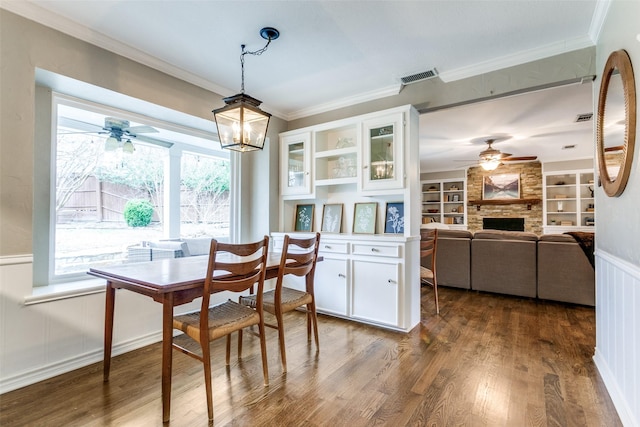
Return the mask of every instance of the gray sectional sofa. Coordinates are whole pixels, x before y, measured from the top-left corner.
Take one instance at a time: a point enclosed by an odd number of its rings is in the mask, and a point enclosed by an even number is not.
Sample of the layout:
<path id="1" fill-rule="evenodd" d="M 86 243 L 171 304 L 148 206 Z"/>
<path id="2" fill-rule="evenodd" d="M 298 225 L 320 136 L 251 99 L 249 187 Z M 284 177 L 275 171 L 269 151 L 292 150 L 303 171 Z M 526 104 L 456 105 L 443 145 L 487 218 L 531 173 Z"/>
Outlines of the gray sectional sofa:
<path id="1" fill-rule="evenodd" d="M 593 267 L 577 241 L 571 236 L 563 234 L 538 236 L 534 233 L 490 230 L 484 230 L 473 233 L 466 231 L 439 229 L 436 268 L 439 286 L 453 287 L 565 302 L 595 306 L 595 276 Z M 431 261 L 426 259 L 421 261 L 425 265 Z"/>

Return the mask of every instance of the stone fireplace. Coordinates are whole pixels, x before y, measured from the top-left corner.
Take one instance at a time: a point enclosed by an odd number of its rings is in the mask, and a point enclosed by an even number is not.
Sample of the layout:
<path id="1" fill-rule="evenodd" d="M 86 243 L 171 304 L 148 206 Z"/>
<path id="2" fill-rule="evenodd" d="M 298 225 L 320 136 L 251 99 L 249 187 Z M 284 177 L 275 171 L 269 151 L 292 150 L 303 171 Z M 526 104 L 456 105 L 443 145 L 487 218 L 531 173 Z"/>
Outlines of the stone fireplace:
<path id="1" fill-rule="evenodd" d="M 473 232 L 484 229 L 484 218 L 499 219 L 511 219 L 518 218 L 523 220 L 524 231 L 542 234 L 543 212 L 542 204 L 543 186 L 542 167 L 539 162 L 525 162 L 527 163 L 502 164 L 494 171 L 485 171 L 479 167 L 469 168 L 467 174 L 467 198 L 469 202 L 467 209 L 468 219 L 468 229 Z M 482 200 L 483 175 L 498 175 L 502 174 L 518 174 L 520 178 L 520 199 L 538 199 L 540 203 L 526 203 L 516 200 L 511 203 L 502 199 L 500 204 L 473 204 L 473 201 Z"/>

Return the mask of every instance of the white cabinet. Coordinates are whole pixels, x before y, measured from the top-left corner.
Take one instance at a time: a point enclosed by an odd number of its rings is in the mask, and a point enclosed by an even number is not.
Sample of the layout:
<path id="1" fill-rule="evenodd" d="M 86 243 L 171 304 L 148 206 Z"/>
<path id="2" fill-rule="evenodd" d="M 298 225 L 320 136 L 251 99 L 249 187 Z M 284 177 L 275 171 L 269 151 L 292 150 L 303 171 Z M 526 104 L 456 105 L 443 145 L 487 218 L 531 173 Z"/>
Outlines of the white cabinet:
<path id="1" fill-rule="evenodd" d="M 377 259 L 353 259 L 352 292 L 353 296 L 352 313 L 353 317 L 366 321 L 397 326 L 399 322 L 398 316 L 399 312 L 400 268 L 399 262 Z"/>
<path id="2" fill-rule="evenodd" d="M 314 159 L 315 163 L 314 170 L 315 175 L 314 186 L 322 186 L 348 184 L 357 183 L 360 166 L 360 136 L 358 132 L 358 127 L 353 123 L 348 124 L 336 124 L 335 127 L 321 128 L 313 132 L 315 142 Z"/>
<path id="3" fill-rule="evenodd" d="M 419 270 L 419 259 L 412 254 L 419 248 L 419 237 L 406 238 L 401 236 L 361 236 L 327 235 L 321 235 L 319 255 L 323 258 L 316 264 L 316 272 L 314 280 L 317 310 L 322 313 L 397 330 L 408 331 L 419 322 L 419 301 L 420 297 Z M 274 251 L 281 251 L 285 233 L 272 233 Z M 304 290 L 304 282 L 295 277 L 285 278 L 285 285 Z M 311 236 L 299 232 L 298 236 Z"/>
<path id="4" fill-rule="evenodd" d="M 374 191 L 384 189 L 396 189 L 403 188 L 404 184 L 403 154 L 404 128 L 403 114 L 397 113 L 370 119 L 363 122 L 363 130 L 362 155 L 363 159 L 362 186 L 362 191 Z"/>
<path id="5" fill-rule="evenodd" d="M 316 302 L 317 310 L 326 313 L 345 317 L 349 314 L 347 310 L 348 306 L 348 259 L 333 258 L 328 255 L 323 255 L 323 260 L 316 265 L 316 272 L 314 282 Z"/>
<path id="6" fill-rule="evenodd" d="M 595 201 L 593 195 L 594 187 L 594 172 L 590 170 L 580 170 L 576 171 L 563 171 L 544 174 L 544 233 L 561 233 L 567 231 L 592 231 L 595 223 Z"/>
<path id="7" fill-rule="evenodd" d="M 280 171 L 281 175 L 280 182 L 280 194 L 284 196 L 298 195 L 299 196 L 312 196 L 311 165 L 311 132 L 302 132 L 281 136 L 280 141 L 281 166 Z"/>
<path id="8" fill-rule="evenodd" d="M 309 232 L 322 231 L 320 252 L 324 259 L 316 267 L 316 296 L 318 310 L 324 313 L 398 330 L 407 331 L 420 321 L 419 244 L 421 218 L 418 131 L 418 113 L 412 106 L 406 105 L 386 110 L 315 125 L 282 133 L 280 137 L 281 187 L 279 203 L 279 229 L 271 235 L 282 239 L 285 233 L 304 235 Z M 375 226 L 371 234 L 354 232 L 355 207 L 359 203 L 371 203 L 376 205 Z M 313 204 L 314 219 L 311 230 L 296 231 L 296 212 Z M 325 208 L 331 204 L 334 212 L 342 212 L 340 229 L 322 228 Z M 393 285 L 382 286 L 371 282 L 364 272 L 370 265 L 377 269 L 382 269 Z M 393 215 L 403 215 L 404 229 L 384 227 L 389 223 L 400 220 Z M 371 305 L 370 298 L 374 301 L 390 302 L 385 311 Z M 334 215 L 327 218 L 327 224 L 336 220 Z"/>
<path id="9" fill-rule="evenodd" d="M 422 190 L 422 225 L 432 222 L 447 224 L 452 228 L 461 228 L 466 229 L 467 219 L 466 180 L 462 179 L 453 179 L 449 180 L 429 180 L 421 182 Z"/>

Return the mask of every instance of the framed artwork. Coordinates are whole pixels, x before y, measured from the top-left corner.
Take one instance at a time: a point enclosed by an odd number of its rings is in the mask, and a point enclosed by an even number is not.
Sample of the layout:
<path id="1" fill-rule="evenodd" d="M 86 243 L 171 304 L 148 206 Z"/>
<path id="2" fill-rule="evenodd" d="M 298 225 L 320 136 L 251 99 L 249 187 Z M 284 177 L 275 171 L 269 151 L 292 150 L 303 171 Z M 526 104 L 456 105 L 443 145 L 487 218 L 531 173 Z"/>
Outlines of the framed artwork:
<path id="1" fill-rule="evenodd" d="M 483 194 L 482 196 L 483 200 L 516 199 L 520 199 L 520 191 L 519 174 L 503 174 L 501 175 L 485 175 L 483 178 Z"/>
<path id="2" fill-rule="evenodd" d="M 343 204 L 325 204 L 323 207 L 323 213 L 321 227 L 321 232 L 330 233 L 340 233 L 341 229 L 343 208 Z"/>
<path id="3" fill-rule="evenodd" d="M 368 202 L 366 203 L 355 203 L 354 210 L 353 233 L 362 234 L 375 234 L 375 229 L 377 210 L 377 202 Z"/>
<path id="4" fill-rule="evenodd" d="M 309 232 L 313 230 L 314 214 L 314 204 L 306 204 L 302 205 L 296 205 L 295 215 L 294 222 L 294 231 L 305 231 Z"/>
<path id="5" fill-rule="evenodd" d="M 404 213 L 404 202 L 391 202 L 386 204 L 385 213 L 385 226 L 384 233 L 400 234 L 404 233 L 405 218 Z"/>

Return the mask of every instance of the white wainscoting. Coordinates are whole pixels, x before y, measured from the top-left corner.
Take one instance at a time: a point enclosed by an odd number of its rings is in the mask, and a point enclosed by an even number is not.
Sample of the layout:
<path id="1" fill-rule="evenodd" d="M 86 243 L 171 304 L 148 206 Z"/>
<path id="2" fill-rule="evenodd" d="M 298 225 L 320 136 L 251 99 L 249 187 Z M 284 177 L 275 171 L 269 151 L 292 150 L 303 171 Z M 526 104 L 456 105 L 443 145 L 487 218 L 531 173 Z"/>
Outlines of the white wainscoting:
<path id="1" fill-rule="evenodd" d="M 596 348 L 594 359 L 624 426 L 640 426 L 640 267 L 619 259 L 608 253 L 597 250 L 596 255 Z"/>
<path id="2" fill-rule="evenodd" d="M 105 300 L 103 292 L 29 305 L 25 305 L 25 298 L 32 294 L 32 255 L 0 258 L 0 394 L 23 387 L 102 360 Z M 117 290 L 116 295 L 113 354 L 117 355 L 161 340 L 162 306 L 147 297 L 123 290 Z M 199 309 L 199 299 L 189 304 L 180 307 L 179 312 Z"/>

